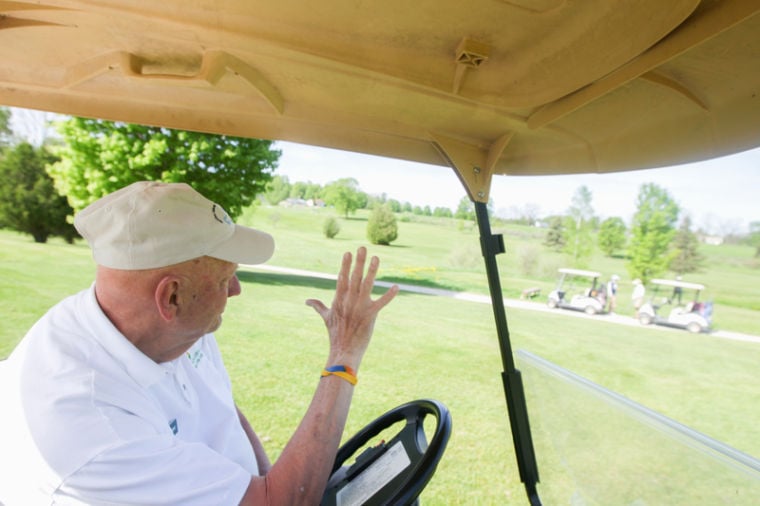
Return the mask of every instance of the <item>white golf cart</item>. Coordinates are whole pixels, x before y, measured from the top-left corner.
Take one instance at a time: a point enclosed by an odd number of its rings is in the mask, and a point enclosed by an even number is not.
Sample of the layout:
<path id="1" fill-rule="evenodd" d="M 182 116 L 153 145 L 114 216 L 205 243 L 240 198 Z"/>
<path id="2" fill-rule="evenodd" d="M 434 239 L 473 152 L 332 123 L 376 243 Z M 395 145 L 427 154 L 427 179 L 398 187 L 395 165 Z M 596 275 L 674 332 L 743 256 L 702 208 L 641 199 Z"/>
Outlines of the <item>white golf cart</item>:
<path id="1" fill-rule="evenodd" d="M 644 325 L 655 324 L 685 329 L 693 333 L 708 332 L 710 328 L 712 311 L 712 302 L 703 303 L 699 301 L 699 295 L 706 287 L 701 284 L 685 282 L 678 280 L 652 279 L 651 283 L 654 287 L 654 292 L 648 301 L 639 310 L 639 322 Z M 684 290 L 692 295 L 684 300 Z"/>
<path id="2" fill-rule="evenodd" d="M 600 273 L 595 271 L 590 271 L 568 268 L 560 268 L 558 281 L 555 290 L 549 293 L 547 305 L 551 308 L 561 307 L 559 308 L 581 311 L 593 315 L 604 312 L 606 301 L 603 283 L 599 283 Z"/>

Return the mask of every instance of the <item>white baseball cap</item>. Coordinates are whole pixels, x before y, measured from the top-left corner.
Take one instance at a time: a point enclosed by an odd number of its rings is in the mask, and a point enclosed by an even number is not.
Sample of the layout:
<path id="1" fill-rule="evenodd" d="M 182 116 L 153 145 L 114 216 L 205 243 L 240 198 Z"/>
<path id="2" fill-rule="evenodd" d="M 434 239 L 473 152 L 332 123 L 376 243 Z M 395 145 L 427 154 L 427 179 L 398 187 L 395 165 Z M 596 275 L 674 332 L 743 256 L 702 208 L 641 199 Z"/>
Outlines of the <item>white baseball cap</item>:
<path id="1" fill-rule="evenodd" d="M 172 265 L 203 256 L 208 256 L 239 264 L 258 264 L 267 261 L 274 253 L 274 241 L 271 235 L 261 231 L 235 224 L 221 206 L 207 199 L 187 184 L 144 181 L 127 186 L 96 201 L 76 215 L 74 222 L 76 229 L 89 243 L 96 263 L 113 269 L 130 270 L 152 269 Z"/>

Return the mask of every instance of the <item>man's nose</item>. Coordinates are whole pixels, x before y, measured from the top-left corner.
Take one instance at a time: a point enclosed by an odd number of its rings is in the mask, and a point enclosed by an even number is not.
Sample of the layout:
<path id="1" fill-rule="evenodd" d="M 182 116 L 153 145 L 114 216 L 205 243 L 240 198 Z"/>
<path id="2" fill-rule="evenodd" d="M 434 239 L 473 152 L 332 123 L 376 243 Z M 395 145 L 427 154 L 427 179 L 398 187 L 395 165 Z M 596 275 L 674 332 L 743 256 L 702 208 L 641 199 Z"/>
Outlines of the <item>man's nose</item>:
<path id="1" fill-rule="evenodd" d="M 228 287 L 228 297 L 236 296 L 241 293 L 241 286 L 238 278 L 235 274 L 230 280 Z"/>

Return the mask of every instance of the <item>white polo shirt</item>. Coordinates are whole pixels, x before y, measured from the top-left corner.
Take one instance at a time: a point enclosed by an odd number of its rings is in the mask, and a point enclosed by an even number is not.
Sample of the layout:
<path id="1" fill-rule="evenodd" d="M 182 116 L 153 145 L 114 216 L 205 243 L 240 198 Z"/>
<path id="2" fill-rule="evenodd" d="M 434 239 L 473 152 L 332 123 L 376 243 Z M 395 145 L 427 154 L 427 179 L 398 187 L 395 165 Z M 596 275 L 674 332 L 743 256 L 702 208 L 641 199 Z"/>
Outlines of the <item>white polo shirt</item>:
<path id="1" fill-rule="evenodd" d="M 100 309 L 92 287 L 59 303 L 36 323 L 7 360 L 0 363 L 0 504 L 7 506 L 45 504 L 214 505 L 239 504 L 251 477 L 259 473 L 252 448 L 239 422 L 231 392 L 230 382 L 213 335 L 205 335 L 181 358 L 157 365 L 122 336 Z"/>

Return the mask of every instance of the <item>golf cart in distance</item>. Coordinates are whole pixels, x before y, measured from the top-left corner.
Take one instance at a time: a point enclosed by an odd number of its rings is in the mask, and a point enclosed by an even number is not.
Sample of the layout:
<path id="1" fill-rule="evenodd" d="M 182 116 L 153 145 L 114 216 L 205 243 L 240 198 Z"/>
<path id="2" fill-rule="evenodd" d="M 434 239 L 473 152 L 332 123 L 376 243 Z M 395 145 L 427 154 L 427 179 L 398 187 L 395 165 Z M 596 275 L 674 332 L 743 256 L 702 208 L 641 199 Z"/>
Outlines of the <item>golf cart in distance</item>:
<path id="1" fill-rule="evenodd" d="M 712 312 L 712 302 L 703 303 L 699 301 L 700 292 L 704 290 L 705 286 L 701 284 L 684 282 L 679 280 L 652 279 L 651 283 L 654 287 L 654 292 L 648 301 L 639 310 L 639 320 L 641 324 L 647 325 L 652 323 L 665 326 L 685 329 L 693 333 L 708 332 L 710 328 Z M 659 295 L 663 290 L 668 291 L 668 295 Z M 693 296 L 683 299 L 685 294 L 689 293 Z"/>
<path id="2" fill-rule="evenodd" d="M 598 282 L 601 276 L 599 272 L 567 268 L 561 268 L 557 270 L 560 275 L 555 289 L 549 293 L 547 305 L 551 308 L 561 308 L 582 311 L 590 315 L 598 314 L 604 312 L 606 301 L 603 283 Z"/>

